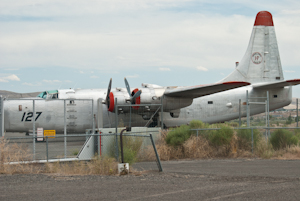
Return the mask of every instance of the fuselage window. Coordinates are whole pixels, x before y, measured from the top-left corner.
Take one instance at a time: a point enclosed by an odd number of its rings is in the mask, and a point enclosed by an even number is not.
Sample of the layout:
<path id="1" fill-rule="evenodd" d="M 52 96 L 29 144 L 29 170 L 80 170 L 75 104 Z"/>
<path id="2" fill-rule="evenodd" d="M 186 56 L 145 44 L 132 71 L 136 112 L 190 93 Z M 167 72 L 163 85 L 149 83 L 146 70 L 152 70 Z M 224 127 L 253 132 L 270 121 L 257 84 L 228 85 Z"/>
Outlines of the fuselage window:
<path id="1" fill-rule="evenodd" d="M 213 104 L 213 101 L 208 101 L 208 104 Z"/>

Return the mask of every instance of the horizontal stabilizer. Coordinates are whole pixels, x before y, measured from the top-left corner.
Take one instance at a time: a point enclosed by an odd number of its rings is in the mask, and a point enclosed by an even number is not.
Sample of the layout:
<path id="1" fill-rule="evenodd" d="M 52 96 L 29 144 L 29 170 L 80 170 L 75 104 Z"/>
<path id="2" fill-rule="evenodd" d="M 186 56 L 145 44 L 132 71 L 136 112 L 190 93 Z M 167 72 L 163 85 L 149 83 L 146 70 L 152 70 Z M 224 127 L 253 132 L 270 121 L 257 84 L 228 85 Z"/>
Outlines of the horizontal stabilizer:
<path id="1" fill-rule="evenodd" d="M 167 89 L 164 94 L 165 95 L 169 97 L 176 97 L 191 98 L 195 98 L 212 94 L 232 89 L 249 85 L 251 84 L 247 82 L 231 81 L 233 82 L 226 82 L 218 83 L 207 85 L 199 85 L 195 86 L 178 88 L 172 89 Z"/>
<path id="2" fill-rule="evenodd" d="M 300 84 L 300 79 L 294 79 L 292 80 L 285 80 L 277 82 L 267 83 L 257 84 L 253 84 L 253 88 L 256 89 L 267 89 L 278 88 L 282 88 L 286 86 L 291 86 Z"/>

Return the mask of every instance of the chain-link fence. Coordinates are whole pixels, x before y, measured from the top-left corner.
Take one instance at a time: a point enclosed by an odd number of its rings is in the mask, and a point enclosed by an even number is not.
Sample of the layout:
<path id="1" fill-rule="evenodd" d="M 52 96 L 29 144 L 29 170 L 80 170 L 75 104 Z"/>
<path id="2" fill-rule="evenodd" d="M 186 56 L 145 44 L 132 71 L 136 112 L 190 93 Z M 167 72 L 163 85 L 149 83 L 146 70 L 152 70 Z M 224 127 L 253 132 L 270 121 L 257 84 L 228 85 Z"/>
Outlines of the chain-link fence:
<path id="1" fill-rule="evenodd" d="M 10 162 L 27 161 L 41 162 L 62 161 L 85 160 L 89 160 L 97 156 L 106 156 L 116 158 L 117 161 L 121 162 L 121 153 L 120 134 L 110 133 L 106 134 L 101 132 L 101 134 L 92 134 L 70 135 L 65 136 L 63 135 L 56 135 L 55 138 L 46 136 L 42 141 L 36 141 L 36 137 L 30 136 L 19 137 L 19 133 L 13 133 L 5 137 L 1 143 L 8 147 L 14 148 L 15 154 L 22 153 L 26 153 L 25 159 L 23 154 L 18 157 L 11 157 Z M 156 150 L 153 136 L 157 136 L 158 132 L 153 130 L 154 135 L 150 133 L 130 134 L 123 134 L 123 152 L 124 162 L 131 164 L 139 162 L 144 162 L 143 164 L 135 165 L 135 168 L 139 170 L 157 170 L 162 171 L 162 167 L 158 156 Z M 155 158 L 148 156 L 153 156 L 154 154 Z M 34 139 L 36 142 L 32 143 Z"/>
<path id="2" fill-rule="evenodd" d="M 155 147 L 155 140 L 160 138 L 160 129 L 163 124 L 162 121 L 162 104 L 156 104 L 138 105 L 132 104 L 120 105 L 116 104 L 114 112 L 110 113 L 104 110 L 104 106 L 101 100 L 81 99 L 60 100 L 28 99 L 24 100 L 14 99 L 9 100 L 5 100 L 6 108 L 6 115 L 7 119 L 4 119 L 6 130 L 15 132 L 7 132 L 5 136 L 5 143 L 9 146 L 14 146 L 27 152 L 30 157 L 26 157 L 26 161 L 37 161 L 41 162 L 56 161 L 81 160 L 87 160 L 91 159 L 96 155 L 114 157 L 117 161 L 129 163 L 143 162 L 143 165 L 135 166 L 137 169 L 144 170 L 157 169 L 162 172 L 162 168 Z M 124 133 L 122 147 L 120 141 L 120 134 L 124 126 L 131 127 L 131 131 Z M 45 131 L 54 131 L 54 135 L 46 135 Z M 26 136 L 20 136 L 23 134 L 14 131 L 26 131 Z M 98 128 L 102 125 L 109 125 L 110 128 Z M 5 102 L 1 98 L 1 106 Z M 0 110 L 1 114 L 3 114 L 3 109 Z"/>

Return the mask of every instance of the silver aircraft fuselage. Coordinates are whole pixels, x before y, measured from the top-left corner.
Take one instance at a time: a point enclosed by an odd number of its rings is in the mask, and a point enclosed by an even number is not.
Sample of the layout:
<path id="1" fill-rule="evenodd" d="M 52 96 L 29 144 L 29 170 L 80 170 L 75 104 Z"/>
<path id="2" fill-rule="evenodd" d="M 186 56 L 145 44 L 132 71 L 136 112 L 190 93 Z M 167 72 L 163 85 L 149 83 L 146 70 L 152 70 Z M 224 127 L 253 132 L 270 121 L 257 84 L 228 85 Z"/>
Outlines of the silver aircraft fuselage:
<path id="1" fill-rule="evenodd" d="M 170 112 L 163 112 L 163 122 L 166 127 L 170 127 L 179 126 L 183 124 L 187 124 L 192 120 L 196 119 L 208 123 L 222 122 L 238 118 L 239 116 L 239 99 L 241 99 L 241 113 L 242 117 L 246 117 L 246 91 L 248 90 L 249 97 L 252 102 L 262 102 L 262 99 L 252 99 L 255 97 L 266 97 L 266 91 L 253 89 L 251 85 L 222 92 L 194 99 L 191 105 L 181 109 L 178 118 L 171 117 Z M 98 98 L 106 98 L 106 89 L 83 90 L 77 90 L 69 97 L 75 101 L 66 100 L 66 113 L 67 111 L 66 121 L 68 133 L 84 133 L 86 129 L 93 127 L 93 115 L 98 120 Z M 46 130 L 56 130 L 57 133 L 63 133 L 64 129 L 64 102 L 62 98 L 61 100 L 35 98 L 35 127 L 42 127 Z M 33 100 L 20 99 L 22 100 L 8 100 L 4 101 L 5 113 L 5 130 L 8 132 L 22 132 L 32 130 L 33 126 Z M 290 104 L 292 100 L 292 92 L 291 87 L 285 87 L 269 91 L 269 106 L 271 110 L 283 107 Z M 103 127 L 115 127 L 115 115 L 107 110 L 106 104 L 99 104 L 102 109 Z M 251 115 L 265 112 L 265 105 L 249 105 Z M 148 122 L 139 115 L 134 115 L 135 120 L 131 126 L 144 126 Z M 123 119 L 124 122 L 129 122 L 129 114 L 119 114 L 119 119 Z M 75 99 L 92 99 L 94 104 L 92 108 L 91 101 L 87 100 L 80 101 Z M 98 127 L 96 119 L 95 126 Z"/>

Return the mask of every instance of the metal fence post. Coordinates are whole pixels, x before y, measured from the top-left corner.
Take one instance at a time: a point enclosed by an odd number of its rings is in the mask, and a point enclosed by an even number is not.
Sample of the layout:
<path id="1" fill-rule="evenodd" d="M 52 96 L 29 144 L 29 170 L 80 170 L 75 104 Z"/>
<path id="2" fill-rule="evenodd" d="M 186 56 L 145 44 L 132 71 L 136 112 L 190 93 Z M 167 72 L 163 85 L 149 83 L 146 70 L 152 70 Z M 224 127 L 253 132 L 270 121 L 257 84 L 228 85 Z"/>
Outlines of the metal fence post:
<path id="1" fill-rule="evenodd" d="M 269 128 L 270 126 L 269 115 L 270 117 L 269 112 L 270 108 L 269 107 L 269 100 L 270 102 L 269 95 L 269 91 L 267 91 L 267 120 L 268 134 L 268 138 L 270 138 L 270 129 Z"/>
<path id="2" fill-rule="evenodd" d="M 253 128 L 251 128 L 251 132 L 252 144 L 252 153 L 253 155 L 253 151 L 254 141 L 253 132 Z"/>
<path id="3" fill-rule="evenodd" d="M 67 133 L 66 118 L 66 100 L 64 100 L 64 155 L 66 159 L 67 155 L 67 137 L 66 139 Z"/>
<path id="4" fill-rule="evenodd" d="M 150 134 L 150 138 L 154 149 L 157 160 L 159 171 L 162 172 L 163 170 L 159 156 L 157 152 L 157 150 L 153 139 L 152 134 Z"/>
<path id="5" fill-rule="evenodd" d="M 94 101 L 92 98 L 92 114 L 91 112 L 92 116 L 92 131 L 94 135 L 95 133 L 95 120 L 94 107 Z"/>
<path id="6" fill-rule="evenodd" d="M 247 108 L 246 106 L 247 114 L 247 127 L 250 127 L 250 118 L 249 115 L 250 117 L 249 112 L 249 100 L 248 95 L 249 97 L 248 93 L 248 89 L 246 92 L 246 100 Z"/>
<path id="7" fill-rule="evenodd" d="M 297 126 L 298 128 L 298 123 L 299 119 L 298 114 L 298 97 L 296 100 L 296 109 L 297 113 L 296 111 L 297 117 Z"/>
<path id="8" fill-rule="evenodd" d="M 0 96 L 0 137 L 4 137 L 4 100 L 1 94 Z"/>
<path id="9" fill-rule="evenodd" d="M 36 137 L 35 132 L 35 100 L 33 100 L 33 160 L 35 160 L 35 156 L 36 152 L 35 147 L 36 149 L 35 144 Z"/>
<path id="10" fill-rule="evenodd" d="M 131 122 L 132 118 L 131 120 L 132 116 L 132 112 L 131 108 L 132 106 L 131 105 L 129 106 L 130 112 L 129 111 L 130 116 L 129 123 L 129 127 L 131 127 Z"/>
<path id="11" fill-rule="evenodd" d="M 97 140 L 98 144 L 97 142 L 98 146 L 98 150 L 97 151 L 98 153 L 98 157 L 102 156 L 101 155 L 101 138 L 100 131 L 98 128 L 98 133 Z"/>
<path id="12" fill-rule="evenodd" d="M 241 127 L 241 99 L 239 99 L 239 127 Z"/>
<path id="13" fill-rule="evenodd" d="M 160 114 L 161 118 L 161 130 L 165 129 L 164 128 L 163 117 L 163 102 L 164 96 L 162 96 L 161 99 L 161 116 Z"/>
<path id="14" fill-rule="evenodd" d="M 116 136 L 115 141 L 116 139 L 115 148 L 115 152 L 116 150 L 115 157 L 116 155 L 116 160 L 119 161 L 119 154 L 118 149 L 119 151 L 118 146 L 118 109 L 117 98 L 115 98 L 115 122 L 116 132 Z"/>
<path id="15" fill-rule="evenodd" d="M 197 139 L 198 137 L 198 129 L 197 131 Z"/>
<path id="16" fill-rule="evenodd" d="M 46 151 L 47 163 L 49 158 L 48 151 L 48 136 L 46 136 Z"/>

